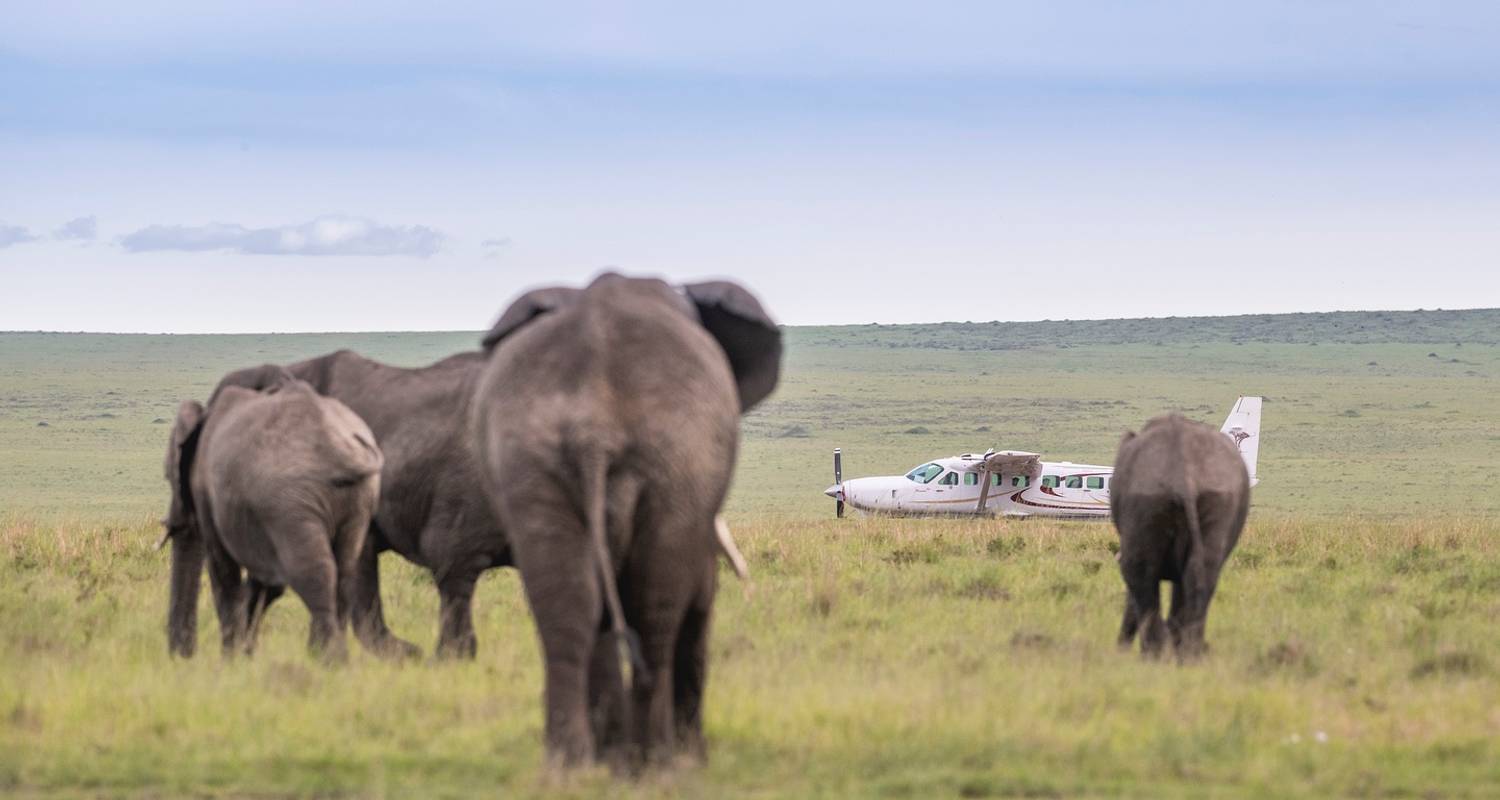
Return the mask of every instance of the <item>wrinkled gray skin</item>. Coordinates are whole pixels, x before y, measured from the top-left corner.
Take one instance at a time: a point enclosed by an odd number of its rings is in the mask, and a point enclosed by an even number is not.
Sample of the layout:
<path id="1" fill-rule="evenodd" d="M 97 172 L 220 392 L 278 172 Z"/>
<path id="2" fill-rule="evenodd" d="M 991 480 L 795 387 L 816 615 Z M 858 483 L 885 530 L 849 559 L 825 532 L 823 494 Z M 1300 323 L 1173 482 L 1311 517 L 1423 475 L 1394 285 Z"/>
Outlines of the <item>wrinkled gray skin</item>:
<path id="1" fill-rule="evenodd" d="M 724 498 L 736 456 L 740 415 L 769 394 L 778 379 L 781 350 L 780 332 L 752 295 L 731 283 L 696 284 L 680 293 L 663 282 L 603 275 L 586 289 L 543 289 L 524 295 L 505 312 L 484 341 L 493 351 L 477 389 L 473 410 L 486 490 L 508 535 L 536 623 L 545 661 L 545 738 L 551 762 L 567 767 L 603 756 L 618 766 L 705 753 L 702 724 L 709 624 L 716 588 L 715 518 Z M 626 687 L 618 648 L 622 623 L 638 638 L 640 659 Z M 608 612 L 616 586 L 624 620 Z"/>
<path id="2" fill-rule="evenodd" d="M 1121 648 L 1130 648 L 1139 628 L 1143 655 L 1159 657 L 1169 635 L 1179 660 L 1191 660 L 1206 653 L 1205 624 L 1222 566 L 1239 539 L 1249 508 L 1249 483 L 1246 467 L 1232 442 L 1214 427 L 1173 414 L 1152 418 L 1139 433 L 1126 433 L 1119 448 L 1111 481 L 1111 513 L 1120 537 L 1119 566 L 1128 590 L 1119 640 Z M 1163 627 L 1159 596 L 1161 580 L 1173 582 L 1170 616 Z"/>
<path id="3" fill-rule="evenodd" d="M 205 554 L 225 653 L 253 651 L 259 624 L 269 604 L 289 585 L 305 603 L 311 616 L 309 647 L 316 654 L 338 662 L 347 657 L 344 633 L 355 592 L 356 563 L 379 493 L 381 454 L 368 427 L 348 407 L 317 395 L 308 384 L 286 378 L 263 393 L 233 387 L 217 394 L 208 413 L 197 401 L 183 401 L 174 424 L 164 466 L 173 494 L 165 523 L 174 548 L 168 626 L 169 652 L 190 658 L 196 648 L 196 608 Z"/>
<path id="4" fill-rule="evenodd" d="M 381 656 L 414 657 L 421 654 L 417 647 L 392 635 L 385 621 L 380 596 L 378 558 L 381 551 L 394 550 L 408 560 L 431 570 L 440 595 L 440 629 L 437 652 L 440 657 L 474 658 L 477 646 L 470 609 L 475 586 L 483 570 L 510 564 L 508 546 L 480 486 L 479 468 L 468 429 L 468 408 L 474 383 L 487 355 L 477 351 L 455 355 L 423 368 L 395 368 L 343 350 L 283 367 L 267 364 L 226 374 L 215 394 L 231 386 L 256 388 L 275 383 L 283 370 L 308 383 L 322 395 L 340 400 L 356 412 L 374 432 L 385 457 L 380 501 L 359 561 L 358 593 L 351 610 L 355 635 L 368 650 Z"/>

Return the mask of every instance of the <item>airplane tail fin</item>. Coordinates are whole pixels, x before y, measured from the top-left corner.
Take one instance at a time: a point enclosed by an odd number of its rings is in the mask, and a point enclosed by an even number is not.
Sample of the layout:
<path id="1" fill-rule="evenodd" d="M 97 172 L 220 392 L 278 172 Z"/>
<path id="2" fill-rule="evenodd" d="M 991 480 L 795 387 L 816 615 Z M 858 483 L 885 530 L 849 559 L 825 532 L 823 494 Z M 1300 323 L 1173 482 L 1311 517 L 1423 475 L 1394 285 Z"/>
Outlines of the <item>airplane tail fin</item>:
<path id="1" fill-rule="evenodd" d="M 1257 464 L 1261 422 L 1262 398 L 1258 396 L 1242 396 L 1238 400 L 1227 417 L 1221 429 L 1236 445 L 1246 466 L 1252 487 L 1258 483 Z"/>

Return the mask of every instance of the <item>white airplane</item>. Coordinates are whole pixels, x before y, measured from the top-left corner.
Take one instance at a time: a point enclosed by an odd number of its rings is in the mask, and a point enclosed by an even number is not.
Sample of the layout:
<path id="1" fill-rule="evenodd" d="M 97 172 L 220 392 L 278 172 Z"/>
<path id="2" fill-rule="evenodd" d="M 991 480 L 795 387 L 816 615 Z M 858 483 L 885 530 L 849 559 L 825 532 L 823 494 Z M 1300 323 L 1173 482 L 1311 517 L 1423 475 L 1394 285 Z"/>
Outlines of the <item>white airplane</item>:
<path id="1" fill-rule="evenodd" d="M 837 501 L 836 512 L 841 517 L 846 503 L 859 511 L 899 515 L 966 515 L 983 514 L 1019 517 L 1104 518 L 1109 517 L 1109 489 L 1113 468 L 1108 466 L 1042 461 L 1039 453 L 991 450 L 981 455 L 965 454 L 922 464 L 904 475 L 842 480 L 841 451 L 835 450 L 835 484 L 824 493 Z M 1256 470 L 1261 417 L 1262 397 L 1240 396 L 1220 430 L 1235 443 L 1248 469 L 1252 487 L 1258 482 Z"/>

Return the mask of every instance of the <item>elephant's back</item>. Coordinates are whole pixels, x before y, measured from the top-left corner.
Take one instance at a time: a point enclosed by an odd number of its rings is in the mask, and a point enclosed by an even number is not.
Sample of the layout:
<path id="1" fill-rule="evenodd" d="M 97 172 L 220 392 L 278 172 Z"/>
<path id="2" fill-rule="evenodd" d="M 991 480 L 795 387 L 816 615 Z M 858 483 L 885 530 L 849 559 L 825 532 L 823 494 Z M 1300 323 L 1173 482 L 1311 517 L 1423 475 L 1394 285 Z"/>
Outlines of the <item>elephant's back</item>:
<path id="1" fill-rule="evenodd" d="M 643 314 L 626 307 L 613 319 L 608 341 L 616 343 L 607 353 L 609 390 L 614 400 L 610 413 L 621 429 L 629 432 L 630 467 L 636 472 L 644 497 L 674 498 L 672 505 L 692 517 L 698 509 L 717 509 L 726 491 L 738 448 L 740 403 L 734 374 L 720 345 L 697 321 L 678 314 Z"/>
<path id="2" fill-rule="evenodd" d="M 313 492 L 319 485 L 349 486 L 379 473 L 383 459 L 373 434 L 361 419 L 340 402 L 319 396 L 305 384 L 299 384 L 271 393 L 260 393 L 238 400 L 230 408 L 212 410 L 204 432 L 204 444 L 208 470 L 221 484 L 232 483 L 243 492 Z"/>
<path id="3" fill-rule="evenodd" d="M 1115 476 L 1111 483 L 1111 503 L 1122 507 L 1177 501 L 1189 490 L 1196 496 L 1234 499 L 1248 494 L 1248 477 L 1239 455 L 1226 437 L 1209 425 L 1173 414 L 1151 419 L 1139 434 L 1122 446 L 1115 467 Z"/>
<path id="4" fill-rule="evenodd" d="M 722 348 L 699 323 L 663 298 L 624 293 L 589 295 L 576 304 L 536 318 L 495 348 L 477 388 L 474 413 L 480 436 L 481 455 L 490 470 L 498 462 L 543 469 L 560 454 L 586 448 L 601 451 L 636 474 L 644 489 L 667 484 L 682 495 L 722 493 L 734 457 L 738 434 L 739 402 L 734 376 Z"/>

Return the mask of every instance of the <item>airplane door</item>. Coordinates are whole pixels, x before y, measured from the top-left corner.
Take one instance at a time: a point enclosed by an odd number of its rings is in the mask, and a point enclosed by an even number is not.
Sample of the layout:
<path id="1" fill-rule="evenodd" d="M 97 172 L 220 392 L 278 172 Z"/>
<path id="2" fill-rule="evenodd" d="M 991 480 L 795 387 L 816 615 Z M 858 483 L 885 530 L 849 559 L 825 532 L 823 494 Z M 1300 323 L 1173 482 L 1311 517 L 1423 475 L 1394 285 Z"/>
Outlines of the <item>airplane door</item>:
<path id="1" fill-rule="evenodd" d="M 959 491 L 960 476 L 959 472 L 949 471 L 938 480 L 933 483 L 932 496 L 926 499 L 935 502 L 956 499 Z"/>
<path id="2" fill-rule="evenodd" d="M 971 501 L 974 505 L 957 507 L 953 510 L 961 510 L 969 512 L 975 511 L 982 487 L 980 482 L 990 480 L 989 473 L 967 472 L 962 475 L 961 484 L 955 491 L 955 499 L 961 499 Z"/>

